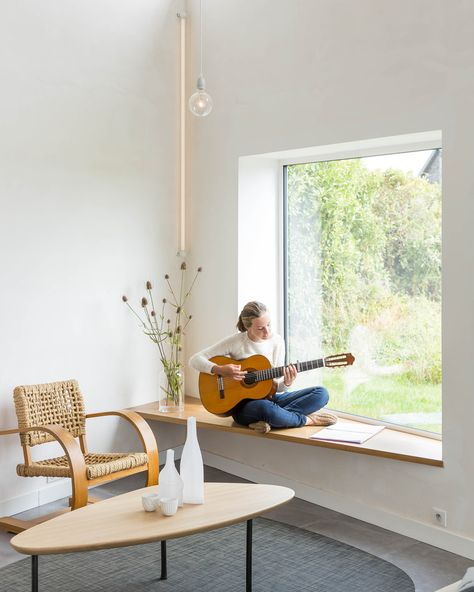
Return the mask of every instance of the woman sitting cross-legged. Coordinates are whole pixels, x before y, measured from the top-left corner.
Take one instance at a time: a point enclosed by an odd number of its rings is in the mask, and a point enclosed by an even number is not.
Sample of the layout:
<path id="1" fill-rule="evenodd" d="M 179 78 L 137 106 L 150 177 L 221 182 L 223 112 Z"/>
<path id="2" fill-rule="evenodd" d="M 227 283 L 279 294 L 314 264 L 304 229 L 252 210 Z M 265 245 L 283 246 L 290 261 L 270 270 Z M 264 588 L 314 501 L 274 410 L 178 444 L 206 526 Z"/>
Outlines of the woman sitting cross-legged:
<path id="1" fill-rule="evenodd" d="M 279 379 L 275 379 L 277 388 L 275 394 L 259 400 L 242 400 L 232 411 L 232 417 L 237 423 L 248 426 L 263 434 L 274 428 L 300 427 L 310 425 L 320 426 L 335 424 L 338 418 L 330 412 L 320 411 L 329 401 L 328 391 L 322 386 L 311 387 L 289 392 L 289 390 L 297 375 L 297 368 L 293 365 L 289 365 L 284 368 L 284 375 Z M 209 360 L 216 356 L 227 356 L 236 360 L 241 360 L 257 354 L 265 356 L 274 367 L 284 366 L 285 349 L 283 337 L 272 333 L 270 317 L 264 304 L 256 301 L 251 301 L 245 305 L 240 314 L 237 324 L 238 332 L 195 354 L 190 359 L 189 364 L 200 372 L 218 375 L 240 381 L 244 379 L 245 373 L 238 364 L 217 365 Z"/>

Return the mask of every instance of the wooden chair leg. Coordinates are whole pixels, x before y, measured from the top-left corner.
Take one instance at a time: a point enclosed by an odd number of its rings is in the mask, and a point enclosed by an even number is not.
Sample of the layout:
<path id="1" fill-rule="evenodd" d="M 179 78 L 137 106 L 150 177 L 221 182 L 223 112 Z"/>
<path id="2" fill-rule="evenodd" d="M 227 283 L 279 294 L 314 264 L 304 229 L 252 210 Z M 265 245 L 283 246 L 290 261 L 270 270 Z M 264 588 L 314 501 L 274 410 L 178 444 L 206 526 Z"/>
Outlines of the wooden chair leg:
<path id="1" fill-rule="evenodd" d="M 92 496 L 88 495 L 87 504 L 87 505 L 96 503 L 103 500 L 104 499 L 96 496 Z M 68 503 L 69 507 L 72 507 L 73 499 L 73 498 L 71 495 L 68 499 Z"/>
<path id="2" fill-rule="evenodd" d="M 72 481 L 72 498 L 70 504 L 71 510 L 74 510 L 88 505 L 88 485 L 86 477 L 77 479 L 76 480 L 73 476 Z"/>
<path id="3" fill-rule="evenodd" d="M 158 483 L 159 469 L 158 451 L 157 450 L 149 454 L 148 467 L 147 476 L 147 480 L 146 485 L 147 487 L 159 484 Z"/>
<path id="4" fill-rule="evenodd" d="M 28 528 L 34 525 L 29 522 L 31 521 L 22 520 L 11 517 L 4 517 L 0 519 L 0 531 L 5 531 L 13 534 L 17 534 Z"/>
<path id="5" fill-rule="evenodd" d="M 0 518 L 0 531 L 5 531 L 13 534 L 17 534 L 29 528 L 46 521 L 57 516 L 70 511 L 67 507 L 62 509 L 54 512 L 34 519 L 28 520 L 24 520 L 13 517 L 6 517 Z"/>

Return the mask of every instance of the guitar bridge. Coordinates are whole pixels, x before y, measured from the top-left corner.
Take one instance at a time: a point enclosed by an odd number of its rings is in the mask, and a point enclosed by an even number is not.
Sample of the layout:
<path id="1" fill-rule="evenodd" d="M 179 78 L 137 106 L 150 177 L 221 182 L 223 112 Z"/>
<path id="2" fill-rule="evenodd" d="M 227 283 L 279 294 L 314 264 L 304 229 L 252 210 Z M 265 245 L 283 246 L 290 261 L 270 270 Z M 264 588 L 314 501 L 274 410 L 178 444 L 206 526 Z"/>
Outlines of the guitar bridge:
<path id="1" fill-rule="evenodd" d="M 224 387 L 224 380 L 222 376 L 218 376 L 217 378 L 217 382 L 218 386 L 220 400 L 225 398 Z"/>

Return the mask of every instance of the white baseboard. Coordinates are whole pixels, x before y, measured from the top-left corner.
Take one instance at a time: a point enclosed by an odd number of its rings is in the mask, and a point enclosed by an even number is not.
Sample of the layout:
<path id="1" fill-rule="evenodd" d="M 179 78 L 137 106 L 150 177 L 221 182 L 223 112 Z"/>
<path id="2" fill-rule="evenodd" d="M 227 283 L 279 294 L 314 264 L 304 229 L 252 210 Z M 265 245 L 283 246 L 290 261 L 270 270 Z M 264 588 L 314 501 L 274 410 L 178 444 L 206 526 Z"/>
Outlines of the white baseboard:
<path id="1" fill-rule="evenodd" d="M 71 483 L 69 479 L 62 479 L 56 482 L 49 483 L 37 489 L 10 499 L 0 502 L 0 516 L 11 516 L 18 513 L 35 508 L 53 501 L 67 497 L 71 495 Z"/>
<path id="2" fill-rule="evenodd" d="M 285 486 L 294 490 L 298 498 L 344 514 L 360 520 L 448 551 L 470 559 L 474 559 L 474 540 L 436 526 L 420 522 L 360 503 L 346 496 L 316 489 L 304 484 L 293 481 L 279 475 L 262 470 L 203 450 L 203 456 L 205 464 L 248 480 L 259 483 L 266 483 Z"/>
<path id="3" fill-rule="evenodd" d="M 0 516 L 11 516 L 18 513 L 29 510 L 48 503 L 67 497 L 71 496 L 71 481 L 67 478 L 47 483 L 37 489 L 7 500 L 0 501 Z M 175 461 L 181 458 L 183 445 L 174 448 L 175 454 Z M 166 461 L 166 449 L 159 453 L 159 462 L 162 466 Z"/>

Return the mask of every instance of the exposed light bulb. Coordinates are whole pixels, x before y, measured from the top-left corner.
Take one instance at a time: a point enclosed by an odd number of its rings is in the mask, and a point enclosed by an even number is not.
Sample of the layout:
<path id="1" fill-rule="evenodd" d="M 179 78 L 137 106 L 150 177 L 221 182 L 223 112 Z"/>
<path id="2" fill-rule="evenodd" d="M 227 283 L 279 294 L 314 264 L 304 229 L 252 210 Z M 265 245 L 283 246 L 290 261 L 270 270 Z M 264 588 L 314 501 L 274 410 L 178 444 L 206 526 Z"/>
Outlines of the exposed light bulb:
<path id="1" fill-rule="evenodd" d="M 200 117 L 205 117 L 211 112 L 213 105 L 213 100 L 206 90 L 205 85 L 205 81 L 203 75 L 203 19 L 202 0 L 200 0 L 200 71 L 199 69 L 200 74 L 197 81 L 197 91 L 189 98 L 189 108 L 193 115 Z"/>
<path id="2" fill-rule="evenodd" d="M 205 82 L 204 77 L 200 76 L 197 82 L 197 89 L 195 93 L 190 97 L 189 102 L 189 108 L 192 113 L 196 116 L 203 117 L 207 116 L 211 112 L 213 105 L 213 101 L 211 97 L 207 92 L 205 88 Z"/>

